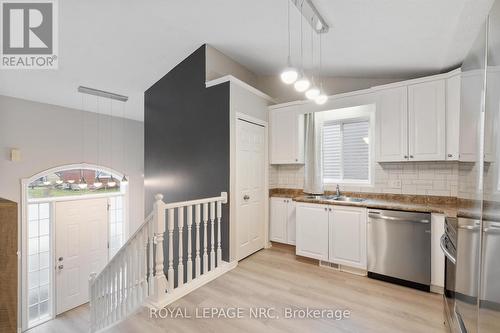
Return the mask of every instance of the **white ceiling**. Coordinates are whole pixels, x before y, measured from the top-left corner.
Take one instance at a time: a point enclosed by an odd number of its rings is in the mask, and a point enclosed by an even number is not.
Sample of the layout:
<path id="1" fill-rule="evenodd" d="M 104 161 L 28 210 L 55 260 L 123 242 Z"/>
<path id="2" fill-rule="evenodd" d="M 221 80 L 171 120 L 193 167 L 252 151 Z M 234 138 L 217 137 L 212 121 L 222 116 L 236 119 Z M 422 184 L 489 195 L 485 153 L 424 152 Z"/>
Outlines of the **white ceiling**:
<path id="1" fill-rule="evenodd" d="M 59 69 L 50 71 L 0 71 L 0 94 L 82 109 L 82 97 L 76 91 L 79 84 L 130 96 L 126 106 L 126 117 L 143 120 L 143 92 L 190 53 L 204 43 L 209 43 L 258 74 L 277 74 L 285 64 L 287 48 L 286 0 L 182 0 L 149 0 L 145 1 L 119 0 L 100 1 L 94 0 L 59 0 L 60 23 L 59 56 Z M 332 29 L 323 38 L 323 73 L 329 76 L 380 77 L 413 77 L 441 71 L 461 62 L 484 20 L 493 0 L 313 0 Z M 293 8 L 292 22 L 294 38 L 292 61 L 298 62 L 299 13 Z M 305 52 L 305 64 L 310 68 L 309 45 Z M 310 34 L 304 25 L 306 46 Z"/>

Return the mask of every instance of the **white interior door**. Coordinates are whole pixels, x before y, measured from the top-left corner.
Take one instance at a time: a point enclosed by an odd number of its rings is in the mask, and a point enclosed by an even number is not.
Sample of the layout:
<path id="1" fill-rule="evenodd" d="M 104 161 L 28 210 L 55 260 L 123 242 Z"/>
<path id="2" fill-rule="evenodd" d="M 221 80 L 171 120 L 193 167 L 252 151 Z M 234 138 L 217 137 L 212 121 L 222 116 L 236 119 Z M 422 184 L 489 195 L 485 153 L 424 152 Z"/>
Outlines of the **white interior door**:
<path id="1" fill-rule="evenodd" d="M 89 275 L 93 272 L 97 273 L 106 265 L 108 258 L 107 244 L 108 234 L 107 197 L 98 199 L 80 200 L 57 202 L 55 206 L 56 240 L 56 275 L 56 313 L 58 314 L 88 302 L 88 283 Z"/>
<path id="2" fill-rule="evenodd" d="M 265 127 L 238 119 L 237 124 L 237 162 L 236 183 L 237 193 L 237 235 L 238 239 L 237 252 L 237 256 L 238 260 L 242 259 L 264 247 L 265 211 L 264 193 L 265 175 Z"/>

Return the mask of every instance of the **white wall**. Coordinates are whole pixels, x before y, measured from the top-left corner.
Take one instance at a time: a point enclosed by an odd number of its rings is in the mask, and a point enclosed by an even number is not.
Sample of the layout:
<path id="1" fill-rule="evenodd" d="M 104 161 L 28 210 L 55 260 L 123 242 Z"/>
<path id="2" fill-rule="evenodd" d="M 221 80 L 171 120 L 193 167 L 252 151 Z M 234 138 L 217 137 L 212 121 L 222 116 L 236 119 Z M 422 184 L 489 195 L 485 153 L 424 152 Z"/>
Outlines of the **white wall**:
<path id="1" fill-rule="evenodd" d="M 129 176 L 130 209 L 129 213 L 130 231 L 133 232 L 144 220 L 144 191 L 143 181 L 144 159 L 143 149 L 144 127 L 142 122 L 107 116 L 89 112 L 82 112 L 78 110 L 3 96 L 0 96 L 0 197 L 21 203 L 21 179 L 30 177 L 35 174 L 56 166 L 85 162 L 109 167 Z M 10 148 L 18 148 L 21 152 L 22 160 L 18 162 L 10 161 Z M 111 129 L 113 125 L 113 144 L 111 147 Z M 84 151 L 82 155 L 82 138 L 85 138 Z M 117 103 L 114 107 L 115 113 L 120 107 Z M 125 142 L 126 149 L 124 155 L 122 142 Z M 82 130 L 82 122 L 86 130 Z M 97 148 L 100 141 L 101 149 Z M 126 132 L 124 136 L 123 127 Z"/>
<path id="2" fill-rule="evenodd" d="M 418 195 L 457 196 L 458 190 L 458 162 L 406 162 L 402 163 L 375 163 L 374 180 L 374 186 L 344 185 L 340 185 L 341 190 L 345 191 Z M 272 165 L 269 170 L 270 180 L 269 179 L 270 188 L 282 188 L 303 189 L 304 179 L 304 166 L 284 165 L 276 166 Z M 324 187 L 326 191 L 335 191 L 335 184 L 330 184 Z"/>
<path id="3" fill-rule="evenodd" d="M 232 75 L 252 86 L 257 87 L 257 76 L 252 72 L 245 67 L 224 54 L 210 45 L 206 45 L 206 81 L 212 80 L 228 75 Z"/>

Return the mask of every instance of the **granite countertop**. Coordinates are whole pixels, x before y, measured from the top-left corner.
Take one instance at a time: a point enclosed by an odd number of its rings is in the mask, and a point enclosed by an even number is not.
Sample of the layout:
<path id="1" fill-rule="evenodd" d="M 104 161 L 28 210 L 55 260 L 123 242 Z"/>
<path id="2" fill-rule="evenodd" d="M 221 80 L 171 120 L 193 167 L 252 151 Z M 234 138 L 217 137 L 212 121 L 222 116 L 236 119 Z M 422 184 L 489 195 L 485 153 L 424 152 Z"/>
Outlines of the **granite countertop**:
<path id="1" fill-rule="evenodd" d="M 343 192 L 342 195 L 353 197 L 364 198 L 367 200 L 360 202 L 352 202 L 325 200 L 321 199 L 307 198 L 301 190 L 274 189 L 270 191 L 270 197 L 284 197 L 291 198 L 297 202 L 301 202 L 321 204 L 350 206 L 380 209 L 398 210 L 402 211 L 417 212 L 436 213 L 443 214 L 449 217 L 457 217 L 457 198 L 447 197 L 407 195 L 371 193 Z M 327 195 L 333 194 L 331 193 L 324 193 Z"/>
<path id="2" fill-rule="evenodd" d="M 443 214 L 450 217 L 456 217 L 457 213 L 456 204 L 442 203 L 444 204 L 415 203 L 400 201 L 377 199 L 373 199 L 369 198 L 361 202 L 354 202 L 338 201 L 315 199 L 306 198 L 305 196 L 299 196 L 293 198 L 294 201 L 301 202 L 333 205 L 352 206 L 379 209 L 397 210 L 404 211 L 415 212 L 436 213 Z"/>

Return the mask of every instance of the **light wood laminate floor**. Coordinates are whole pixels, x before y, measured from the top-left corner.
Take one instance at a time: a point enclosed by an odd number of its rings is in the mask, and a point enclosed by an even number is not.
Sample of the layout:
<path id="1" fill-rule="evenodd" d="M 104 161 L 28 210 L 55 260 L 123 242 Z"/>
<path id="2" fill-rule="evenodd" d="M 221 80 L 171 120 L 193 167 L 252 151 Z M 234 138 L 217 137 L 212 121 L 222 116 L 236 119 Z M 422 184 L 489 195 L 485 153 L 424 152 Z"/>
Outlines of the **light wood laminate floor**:
<path id="1" fill-rule="evenodd" d="M 276 332 L 405 332 L 445 332 L 441 295 L 427 293 L 317 266 L 313 262 L 295 257 L 292 247 L 275 246 L 271 249 L 263 250 L 241 261 L 234 270 L 195 291 L 169 306 L 170 309 L 181 309 L 194 317 L 196 309 L 212 307 L 241 307 L 244 311 L 243 319 L 218 319 L 182 318 L 150 319 L 148 310 L 143 309 L 123 322 L 111 328 L 107 332 Z M 88 332 L 88 306 L 84 305 L 60 316 L 55 320 L 30 330 L 29 333 L 64 332 Z M 348 319 L 338 320 L 325 318 L 317 319 L 287 319 L 283 317 L 285 308 L 307 308 L 319 309 L 336 309 L 349 310 L 351 315 Z M 278 319 L 249 319 L 249 308 L 273 307 Z"/>

